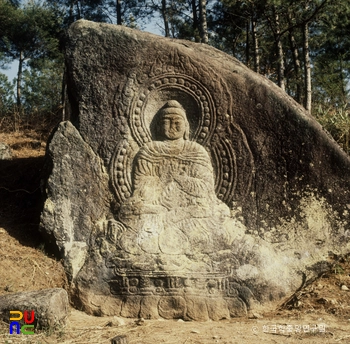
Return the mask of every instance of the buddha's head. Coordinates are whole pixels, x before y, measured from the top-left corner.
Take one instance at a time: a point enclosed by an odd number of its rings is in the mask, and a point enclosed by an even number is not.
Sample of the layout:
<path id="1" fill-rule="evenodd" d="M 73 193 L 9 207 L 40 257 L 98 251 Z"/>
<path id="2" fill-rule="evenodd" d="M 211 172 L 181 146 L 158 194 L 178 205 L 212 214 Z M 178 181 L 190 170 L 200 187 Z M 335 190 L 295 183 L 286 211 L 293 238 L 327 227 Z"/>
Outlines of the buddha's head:
<path id="1" fill-rule="evenodd" d="M 174 100 L 170 100 L 164 105 L 160 111 L 159 116 L 158 130 L 161 137 L 166 140 L 177 140 L 182 138 L 188 141 L 189 137 L 189 123 L 186 116 L 186 112 L 180 104 L 180 103 Z"/>

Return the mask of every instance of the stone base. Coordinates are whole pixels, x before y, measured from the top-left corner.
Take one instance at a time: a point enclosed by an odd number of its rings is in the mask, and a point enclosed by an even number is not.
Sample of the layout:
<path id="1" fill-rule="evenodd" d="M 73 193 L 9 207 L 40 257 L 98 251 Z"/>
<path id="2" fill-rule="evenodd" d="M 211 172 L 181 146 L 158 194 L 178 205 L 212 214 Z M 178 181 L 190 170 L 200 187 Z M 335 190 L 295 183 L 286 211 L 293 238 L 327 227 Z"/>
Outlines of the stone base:
<path id="1" fill-rule="evenodd" d="M 247 316 L 247 307 L 243 300 L 238 297 L 226 298 L 221 296 L 208 298 L 203 296 L 190 295 L 186 296 L 172 296 L 136 295 L 120 296 L 113 298 L 113 302 L 114 308 L 105 313 L 106 310 L 103 304 L 98 305 L 99 298 L 91 295 L 90 303 L 91 308 L 85 309 L 89 314 L 92 310 L 94 314 L 105 315 L 114 315 L 129 318 L 160 319 L 158 318 L 169 319 L 178 319 L 200 321 L 206 321 L 211 320 L 216 321 L 233 317 L 240 317 Z M 91 309 L 97 306 L 99 311 Z M 105 302 L 110 303 L 107 299 L 103 298 Z"/>

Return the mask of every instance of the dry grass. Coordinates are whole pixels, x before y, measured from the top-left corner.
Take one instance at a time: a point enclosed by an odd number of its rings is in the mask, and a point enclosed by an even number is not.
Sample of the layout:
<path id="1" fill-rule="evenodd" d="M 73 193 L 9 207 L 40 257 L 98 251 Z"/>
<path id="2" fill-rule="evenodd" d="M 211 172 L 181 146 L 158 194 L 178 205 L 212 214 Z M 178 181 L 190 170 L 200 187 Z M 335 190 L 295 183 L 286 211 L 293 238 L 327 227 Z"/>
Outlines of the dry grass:
<path id="1" fill-rule="evenodd" d="M 4 142 L 8 144 L 11 148 L 13 153 L 13 158 L 28 158 L 44 156 L 45 152 L 45 147 L 46 145 L 45 138 L 41 136 L 36 134 L 34 130 L 29 130 L 24 132 L 0 133 L 0 142 Z"/>
<path id="2" fill-rule="evenodd" d="M 48 288 L 61 287 L 65 287 L 66 284 L 64 271 L 61 264 L 56 260 L 49 257 L 40 249 L 21 245 L 19 241 L 11 236 L 5 228 L 0 228 L 0 245 L 1 249 L 0 256 L 0 294 L 5 294 L 9 292 L 32 291 Z"/>

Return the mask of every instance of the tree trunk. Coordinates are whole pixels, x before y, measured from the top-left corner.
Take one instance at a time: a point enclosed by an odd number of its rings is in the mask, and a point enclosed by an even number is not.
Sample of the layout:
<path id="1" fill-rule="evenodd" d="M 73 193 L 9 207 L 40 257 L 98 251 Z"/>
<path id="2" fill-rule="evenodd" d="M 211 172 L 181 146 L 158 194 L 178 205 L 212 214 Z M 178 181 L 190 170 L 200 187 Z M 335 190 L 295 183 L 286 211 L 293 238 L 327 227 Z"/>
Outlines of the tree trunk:
<path id="1" fill-rule="evenodd" d="M 289 32 L 289 38 L 291 53 L 292 51 L 294 69 L 294 73 L 296 85 L 296 92 L 295 97 L 296 101 L 300 104 L 302 103 L 302 88 L 300 75 L 301 71 L 301 65 L 299 57 L 299 54 L 296 41 L 292 29 L 290 29 Z M 292 20 L 290 12 L 288 10 L 288 21 L 290 28 L 292 25 Z"/>
<path id="2" fill-rule="evenodd" d="M 285 69 L 284 62 L 284 55 L 282 43 L 280 39 L 279 39 L 277 43 L 278 55 L 278 84 L 281 89 L 285 91 L 285 80 L 284 73 Z"/>
<path id="3" fill-rule="evenodd" d="M 71 119 L 71 109 L 70 104 L 68 100 L 67 83 L 67 68 L 65 65 L 62 79 L 61 98 L 62 106 L 62 118 L 61 116 L 62 121 L 66 121 Z"/>
<path id="4" fill-rule="evenodd" d="M 199 23 L 197 11 L 196 0 L 191 0 L 192 11 L 193 21 L 193 27 L 194 37 L 196 42 L 200 42 L 201 40 L 201 38 L 199 34 Z"/>
<path id="5" fill-rule="evenodd" d="M 18 69 L 17 75 L 16 92 L 16 96 L 17 106 L 19 110 L 21 107 L 21 87 L 23 68 L 24 59 L 23 57 L 23 53 L 21 50 L 20 55 Z"/>
<path id="6" fill-rule="evenodd" d="M 77 14 L 77 20 L 81 19 L 82 18 L 82 14 L 81 7 L 79 3 L 79 1 L 76 2 Z"/>
<path id="7" fill-rule="evenodd" d="M 122 21 L 121 6 L 121 0 L 116 0 L 116 7 L 117 21 L 117 25 L 122 25 Z"/>
<path id="8" fill-rule="evenodd" d="M 285 82 L 284 73 L 285 69 L 284 60 L 284 55 L 283 48 L 281 40 L 280 27 L 279 18 L 275 5 L 273 8 L 275 19 L 276 30 L 275 37 L 277 48 L 278 68 L 278 84 L 281 89 L 285 91 Z"/>
<path id="9" fill-rule="evenodd" d="M 70 1 L 69 4 L 69 23 L 73 23 L 74 21 L 74 5 L 73 1 Z"/>
<path id="10" fill-rule="evenodd" d="M 346 76 L 344 72 L 344 68 L 343 59 L 341 55 L 339 57 L 339 76 L 341 84 L 342 99 L 342 103 L 345 105 L 347 105 L 347 92 L 346 87 L 347 85 Z"/>
<path id="11" fill-rule="evenodd" d="M 208 38 L 207 19 L 206 12 L 206 0 L 199 0 L 199 10 L 200 26 L 200 30 L 201 42 L 207 44 L 208 44 L 209 39 Z"/>
<path id="12" fill-rule="evenodd" d="M 311 65 L 310 61 L 309 44 L 309 36 L 308 23 L 306 23 L 303 27 L 303 42 L 304 64 L 304 71 L 305 91 L 305 95 L 304 106 L 306 110 L 310 113 L 311 113 L 312 101 L 312 96 L 311 75 Z"/>
<path id="13" fill-rule="evenodd" d="M 170 37 L 169 22 L 167 11 L 167 5 L 166 0 L 162 0 L 162 6 L 161 11 L 164 23 L 165 37 Z"/>
<path id="14" fill-rule="evenodd" d="M 250 41 L 249 37 L 250 31 L 250 19 L 247 18 L 246 27 L 246 45 L 245 49 L 246 57 L 246 66 L 249 67 L 250 63 Z"/>
<path id="15" fill-rule="evenodd" d="M 253 17 L 252 19 L 252 35 L 254 50 L 254 71 L 258 73 L 260 72 L 260 59 L 259 46 L 259 42 L 257 36 L 257 22 Z"/>

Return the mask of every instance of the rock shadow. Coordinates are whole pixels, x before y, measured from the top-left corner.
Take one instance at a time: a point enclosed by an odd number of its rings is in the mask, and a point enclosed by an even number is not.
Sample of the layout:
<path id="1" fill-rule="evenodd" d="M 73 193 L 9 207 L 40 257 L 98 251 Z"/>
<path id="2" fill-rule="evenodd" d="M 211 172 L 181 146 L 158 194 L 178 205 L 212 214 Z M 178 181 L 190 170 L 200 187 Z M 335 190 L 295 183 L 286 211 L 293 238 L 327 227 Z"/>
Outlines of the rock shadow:
<path id="1" fill-rule="evenodd" d="M 0 227 L 4 228 L 10 235 L 18 240 L 23 245 L 33 247 L 39 247 L 43 242 L 43 238 L 39 231 L 40 215 L 43 205 L 43 196 L 41 191 L 40 184 L 42 179 L 45 159 L 44 157 L 35 157 L 33 158 L 18 158 L 11 160 L 4 160 L 0 161 Z"/>

